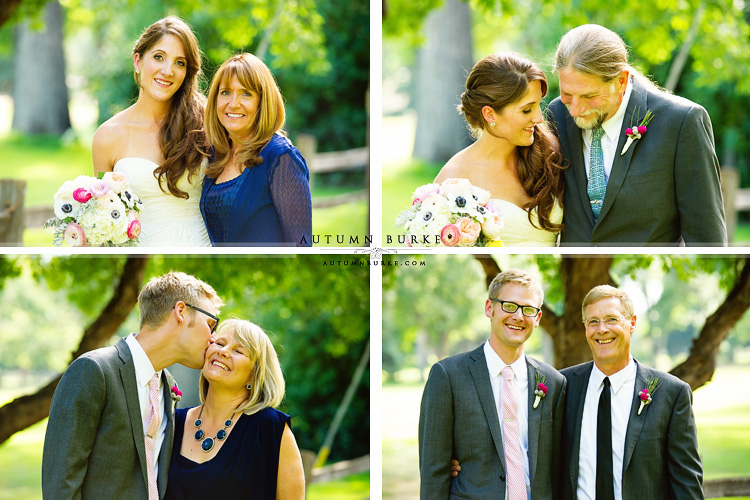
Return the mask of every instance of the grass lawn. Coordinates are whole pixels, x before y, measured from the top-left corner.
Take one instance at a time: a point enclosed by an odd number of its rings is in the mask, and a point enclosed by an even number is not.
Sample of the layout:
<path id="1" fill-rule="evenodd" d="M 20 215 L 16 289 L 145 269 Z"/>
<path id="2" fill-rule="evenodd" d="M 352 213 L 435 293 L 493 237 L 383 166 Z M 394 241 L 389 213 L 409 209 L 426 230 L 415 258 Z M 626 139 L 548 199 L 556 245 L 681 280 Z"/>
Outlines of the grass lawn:
<path id="1" fill-rule="evenodd" d="M 702 459 L 705 480 L 745 476 L 749 475 L 747 465 L 750 461 L 750 428 L 747 423 L 750 419 L 750 394 L 739 395 L 735 392 L 737 380 L 750 380 L 750 366 L 718 367 L 711 382 L 697 390 L 694 395 L 694 410 L 698 429 L 699 451 Z M 383 473 L 382 483 L 383 499 L 418 500 L 419 495 L 418 445 L 417 438 L 418 420 L 422 389 L 422 384 L 390 384 L 383 387 L 382 435 Z"/>
<path id="2" fill-rule="evenodd" d="M 64 181 L 72 179 L 79 175 L 93 175 L 90 148 L 74 142 L 66 142 L 57 138 L 32 138 L 17 136 L 8 136 L 0 139 L 0 157 L 3 161 L 1 177 L 26 180 L 25 207 L 31 207 L 52 204 L 53 195 Z M 327 208 L 314 209 L 313 214 L 313 235 L 344 235 L 344 243 L 339 245 L 333 237 L 326 246 L 363 246 L 364 236 L 368 234 L 368 202 L 363 200 Z M 40 228 L 25 229 L 23 240 L 24 246 L 52 246 L 51 232 Z M 321 185 L 319 188 L 313 187 L 312 195 L 314 199 L 323 199 L 327 197 L 361 190 L 361 187 L 329 187 Z M 350 237 L 359 237 L 360 244 L 349 244 Z"/>
<path id="3" fill-rule="evenodd" d="M 3 472 L 0 476 L 0 500 L 38 500 L 42 498 L 41 491 L 41 475 L 42 449 L 47 420 L 46 419 L 17 434 L 0 446 L 0 468 Z M 333 481 L 322 483 L 314 483 L 309 486 L 306 497 L 309 500 L 364 500 L 370 497 L 370 477 L 369 472 L 364 472 Z M 0 394 L 0 400 L 8 400 Z"/>

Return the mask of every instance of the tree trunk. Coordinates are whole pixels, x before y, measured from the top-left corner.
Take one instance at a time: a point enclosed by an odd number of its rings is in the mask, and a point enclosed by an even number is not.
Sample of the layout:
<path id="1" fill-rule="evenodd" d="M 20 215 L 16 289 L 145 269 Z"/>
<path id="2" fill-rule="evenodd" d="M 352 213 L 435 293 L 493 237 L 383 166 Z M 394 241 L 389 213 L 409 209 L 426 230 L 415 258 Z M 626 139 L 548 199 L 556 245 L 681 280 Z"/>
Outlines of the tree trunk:
<path id="1" fill-rule="evenodd" d="M 2 27 L 11 17 L 21 2 L 21 0 L 0 0 L 0 27 Z"/>
<path id="2" fill-rule="evenodd" d="M 146 266 L 148 262 L 148 257 L 130 257 L 125 264 L 118 284 L 110 301 L 96 320 L 85 330 L 80 344 L 71 361 L 90 350 L 105 346 L 136 305 L 138 296 L 143 280 Z M 48 417 L 52 396 L 62 376 L 60 375 L 36 393 L 18 398 L 0 408 L 0 445 L 12 435 Z"/>
<path id="3" fill-rule="evenodd" d="M 65 67 L 62 36 L 63 16 L 62 8 L 57 0 L 53 0 L 46 4 L 43 14 L 44 28 L 41 32 L 33 31 L 29 21 L 24 21 L 16 30 L 13 92 L 14 112 L 12 129 L 29 134 L 51 134 L 62 135 L 70 126 L 70 119 L 68 109 L 68 94 L 65 78 Z"/>
<path id="4" fill-rule="evenodd" d="M 469 145 L 470 140 L 464 119 L 456 110 L 461 94 L 465 88 L 466 77 L 473 65 L 470 10 L 468 3 L 460 0 L 446 0 L 442 7 L 431 12 L 425 22 L 425 44 L 418 52 L 415 73 L 415 87 L 414 102 L 418 117 L 414 149 L 414 156 L 432 162 L 444 163 L 460 150 Z"/>
<path id="5" fill-rule="evenodd" d="M 750 306 L 750 259 L 745 259 L 743 268 L 734 286 L 722 304 L 708 318 L 698 337 L 693 340 L 693 346 L 687 359 L 669 372 L 688 383 L 693 391 L 711 380 L 716 367 L 716 358 L 721 344 L 729 332 L 740 319 Z"/>
<path id="6" fill-rule="evenodd" d="M 560 271 L 565 293 L 563 312 L 559 317 L 544 307 L 541 324 L 554 340 L 554 366 L 559 369 L 591 360 L 592 356 L 590 349 L 585 339 L 585 334 L 581 314 L 581 307 L 584 297 L 593 287 L 603 284 L 613 284 L 609 271 L 613 260 L 611 256 L 573 257 L 564 257 L 561 262 Z"/>

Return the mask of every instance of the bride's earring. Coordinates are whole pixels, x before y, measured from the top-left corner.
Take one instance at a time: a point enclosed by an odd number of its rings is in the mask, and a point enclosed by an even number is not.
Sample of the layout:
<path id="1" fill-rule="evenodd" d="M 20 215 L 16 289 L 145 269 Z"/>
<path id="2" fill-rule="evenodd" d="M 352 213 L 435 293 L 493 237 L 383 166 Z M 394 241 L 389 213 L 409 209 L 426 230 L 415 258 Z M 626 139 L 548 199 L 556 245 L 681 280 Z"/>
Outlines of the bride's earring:
<path id="1" fill-rule="evenodd" d="M 247 390 L 251 390 L 252 389 L 252 385 L 251 384 L 247 384 L 246 386 Z"/>
<path id="2" fill-rule="evenodd" d="M 490 126 L 493 127 L 497 124 L 493 121 L 493 122 L 490 123 Z"/>
<path id="3" fill-rule="evenodd" d="M 135 71 L 137 75 L 138 74 L 139 74 L 140 71 L 137 67 Z"/>

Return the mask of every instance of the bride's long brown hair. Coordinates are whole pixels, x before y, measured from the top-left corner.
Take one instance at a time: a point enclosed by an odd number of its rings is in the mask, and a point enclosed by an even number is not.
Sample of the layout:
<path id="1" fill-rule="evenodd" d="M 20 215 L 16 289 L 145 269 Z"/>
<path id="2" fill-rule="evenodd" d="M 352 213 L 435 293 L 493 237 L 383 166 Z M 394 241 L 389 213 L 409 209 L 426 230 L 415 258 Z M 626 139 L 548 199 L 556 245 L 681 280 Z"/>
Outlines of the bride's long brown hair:
<path id="1" fill-rule="evenodd" d="M 482 107 L 489 106 L 499 114 L 505 106 L 519 101 L 527 91 L 530 83 L 540 80 L 543 98 L 547 93 L 548 87 L 546 76 L 540 67 L 531 61 L 515 53 L 499 53 L 487 56 L 475 64 L 467 78 L 466 90 L 462 95 L 458 111 L 463 113 L 473 137 L 479 137 L 488 126 L 482 115 Z M 530 222 L 534 224 L 531 215 L 532 208 L 537 208 L 538 223 L 541 229 L 556 232 L 562 230 L 562 224 L 553 223 L 550 218 L 556 200 L 562 205 L 564 184 L 562 174 L 564 168 L 559 141 L 545 121 L 535 127 L 535 138 L 532 146 L 516 146 L 517 172 L 524 189 L 531 200 L 526 207 Z"/>
<path id="2" fill-rule="evenodd" d="M 201 74 L 201 56 L 196 36 L 185 22 L 176 16 L 169 16 L 152 24 L 140 36 L 133 49 L 133 55 L 137 54 L 141 57 L 166 35 L 174 35 L 181 41 L 186 57 L 186 75 L 181 85 L 171 99 L 169 112 L 160 128 L 159 137 L 159 145 L 164 161 L 154 172 L 162 191 L 166 192 L 162 181 L 166 182 L 166 187 L 171 194 L 177 197 L 187 199 L 190 195 L 177 187 L 177 183 L 187 170 L 189 182 L 198 172 L 205 154 L 199 149 L 207 147 L 203 127 L 203 116 L 205 105 L 205 98 L 199 91 L 198 81 Z M 141 87 L 140 74 L 135 72 L 135 82 Z"/>

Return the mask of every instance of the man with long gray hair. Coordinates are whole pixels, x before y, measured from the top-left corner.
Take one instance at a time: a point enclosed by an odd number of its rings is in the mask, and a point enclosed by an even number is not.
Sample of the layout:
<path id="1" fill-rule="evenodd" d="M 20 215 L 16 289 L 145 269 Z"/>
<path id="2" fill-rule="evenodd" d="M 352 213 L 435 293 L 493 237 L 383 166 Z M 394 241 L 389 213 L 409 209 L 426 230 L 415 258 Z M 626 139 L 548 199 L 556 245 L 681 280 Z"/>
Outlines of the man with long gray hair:
<path id="1" fill-rule="evenodd" d="M 565 209 L 561 244 L 571 246 L 600 245 L 634 246 L 671 245 L 727 245 L 727 237 L 720 182 L 719 164 L 716 155 L 711 121 L 704 107 L 663 91 L 629 65 L 626 45 L 617 34 L 602 26 L 590 24 L 577 27 L 563 36 L 556 50 L 554 68 L 559 75 L 561 96 L 549 105 L 549 121 L 555 126 L 568 167 L 565 174 Z"/>

